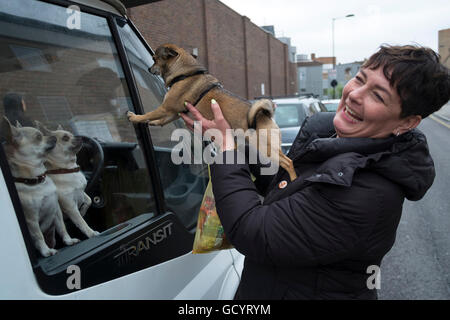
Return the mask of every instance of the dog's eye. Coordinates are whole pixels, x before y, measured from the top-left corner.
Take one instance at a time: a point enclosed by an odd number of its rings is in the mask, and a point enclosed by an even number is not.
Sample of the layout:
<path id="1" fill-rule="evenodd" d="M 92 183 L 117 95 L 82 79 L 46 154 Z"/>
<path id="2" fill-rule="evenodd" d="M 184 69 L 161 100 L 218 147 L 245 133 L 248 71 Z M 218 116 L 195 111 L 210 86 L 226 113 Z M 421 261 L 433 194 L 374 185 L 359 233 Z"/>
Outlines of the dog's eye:
<path id="1" fill-rule="evenodd" d="M 69 141 L 70 137 L 68 135 L 64 135 L 62 138 L 62 140 L 66 142 Z"/>

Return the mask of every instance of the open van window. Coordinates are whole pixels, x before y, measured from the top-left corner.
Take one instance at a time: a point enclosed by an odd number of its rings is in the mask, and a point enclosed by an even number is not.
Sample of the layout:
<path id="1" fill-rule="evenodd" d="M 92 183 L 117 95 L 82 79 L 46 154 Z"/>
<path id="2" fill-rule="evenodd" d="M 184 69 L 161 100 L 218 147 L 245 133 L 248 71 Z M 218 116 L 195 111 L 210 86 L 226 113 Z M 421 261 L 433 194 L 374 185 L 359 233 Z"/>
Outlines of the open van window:
<path id="1" fill-rule="evenodd" d="M 19 119 L 9 119 L 12 124 L 29 119 L 32 124 L 36 119 L 52 131 L 59 125 L 83 139 L 83 147 L 77 155 L 80 168 L 87 180 L 86 192 L 93 201 L 83 218 L 93 229 L 99 231 L 100 235 L 87 239 L 69 220 L 65 221 L 69 234 L 84 241 L 72 246 L 65 246 L 61 243 L 56 243 L 57 255 L 42 258 L 30 242 L 20 203 L 20 195 L 16 192 L 4 150 L 0 148 L 2 171 L 15 206 L 35 274 L 42 289 L 49 294 L 63 294 L 71 291 L 66 285 L 68 265 L 77 265 L 83 270 L 82 287 L 86 288 L 160 263 L 191 251 L 198 209 L 208 180 L 207 170 L 204 165 L 174 165 L 170 159 L 170 153 L 176 142 L 170 141 L 172 129 L 185 125 L 181 121 L 159 128 L 134 127 L 127 119 L 126 111 L 147 112 L 159 106 L 166 92 L 162 80 L 146 71 L 153 63 L 150 50 L 124 17 L 83 6 L 80 13 L 78 28 L 72 28 L 68 22 L 69 14 L 60 1 L 14 0 L 0 6 L 0 102 L 11 92 L 24 98 L 26 110 Z M 0 110 L 1 118 L 7 113 L 2 103 Z"/>
<path id="2" fill-rule="evenodd" d="M 178 128 L 185 128 L 184 122 L 181 118 L 162 127 L 158 126 L 149 126 L 156 159 L 165 197 L 165 207 L 170 211 L 174 212 L 186 228 L 191 230 L 195 229 L 200 206 L 208 180 L 208 172 L 205 164 L 195 164 L 192 158 L 191 164 L 174 164 L 171 160 L 171 152 L 178 142 L 171 139 L 172 132 Z M 153 64 L 153 59 L 133 28 L 124 20 L 117 18 L 118 30 L 126 51 L 142 102 L 145 113 L 155 110 L 160 104 L 165 94 L 164 83 L 160 77 L 147 72 Z"/>

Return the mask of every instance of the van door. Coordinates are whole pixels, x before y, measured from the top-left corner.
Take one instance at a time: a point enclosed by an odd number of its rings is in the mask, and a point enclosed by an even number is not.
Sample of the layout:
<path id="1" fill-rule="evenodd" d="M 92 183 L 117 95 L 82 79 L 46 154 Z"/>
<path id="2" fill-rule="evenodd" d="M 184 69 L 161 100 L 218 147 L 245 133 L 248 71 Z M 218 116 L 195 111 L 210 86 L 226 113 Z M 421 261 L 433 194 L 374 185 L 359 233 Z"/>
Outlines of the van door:
<path id="1" fill-rule="evenodd" d="M 44 258 L 33 248 L 20 204 L 20 197 L 15 188 L 4 150 L 0 148 L 2 171 L 21 229 L 36 283 L 27 284 L 31 289 L 23 293 L 20 298 L 60 295 L 64 297 L 99 298 L 172 298 L 180 295 L 184 288 L 190 287 L 191 298 L 218 298 L 222 283 L 232 266 L 232 258 L 228 251 L 197 256 L 191 254 L 198 210 L 208 180 L 207 171 L 203 164 L 186 164 L 176 165 L 169 159 L 175 143 L 170 140 L 172 129 L 185 126 L 179 121 L 162 128 L 148 128 L 143 125 L 134 126 L 127 120 L 126 111 L 140 113 L 155 109 L 162 101 L 165 91 L 162 80 L 146 72 L 152 63 L 150 50 L 135 31 L 123 17 L 80 5 L 79 24 L 73 24 L 67 9 L 58 1 L 18 0 L 0 3 L 0 101 L 4 101 L 0 113 L 1 118 L 6 115 L 12 123 L 20 122 L 23 126 L 32 125 L 36 119 L 51 130 L 59 126 L 83 138 L 83 148 L 78 154 L 78 163 L 88 182 L 86 192 L 93 201 L 84 218 L 92 228 L 101 234 L 88 239 L 69 221 L 65 220 L 70 236 L 84 240 L 68 248 L 58 241 L 56 255 Z M 79 286 L 68 286 L 71 270 L 78 270 L 80 278 Z M 21 97 L 25 104 L 13 105 L 8 102 L 12 94 Z M 201 272 L 211 262 L 217 267 L 210 268 L 207 275 Z M 14 258 L 1 263 L 11 263 L 10 269 L 14 268 Z M 3 291 L 0 296 L 9 297 Z"/>

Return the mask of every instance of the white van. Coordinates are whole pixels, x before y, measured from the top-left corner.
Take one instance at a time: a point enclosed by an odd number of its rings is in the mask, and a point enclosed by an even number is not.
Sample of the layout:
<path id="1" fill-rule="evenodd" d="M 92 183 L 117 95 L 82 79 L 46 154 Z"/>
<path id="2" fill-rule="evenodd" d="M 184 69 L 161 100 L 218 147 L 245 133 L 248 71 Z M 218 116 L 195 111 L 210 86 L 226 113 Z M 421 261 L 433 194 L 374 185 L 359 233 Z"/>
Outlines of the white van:
<path id="1" fill-rule="evenodd" d="M 4 101 L 6 95 L 13 93 L 22 97 L 26 107 L 22 117 L 31 121 L 37 120 L 52 130 L 59 125 L 83 138 L 84 145 L 78 156 L 78 163 L 88 182 L 86 192 L 93 202 L 84 219 L 101 234 L 87 240 L 70 221 L 65 221 L 70 235 L 83 240 L 74 246 L 57 245 L 58 254 L 42 258 L 32 244 L 12 175 L 2 146 L 0 150 L 0 299 L 232 299 L 238 285 L 244 257 L 234 249 L 195 255 L 191 253 L 199 208 L 208 180 L 208 170 L 204 164 L 174 165 L 169 154 L 178 142 L 170 140 L 173 129 L 185 126 L 181 119 L 162 127 L 133 126 L 125 117 L 128 110 L 140 114 L 153 110 L 161 103 L 166 90 L 161 79 L 147 72 L 153 63 L 151 49 L 128 18 L 122 3 L 116 0 L 16 0 L 0 2 L 0 118 L 10 111 Z M 123 1 L 127 3 L 139 3 L 152 1 Z"/>

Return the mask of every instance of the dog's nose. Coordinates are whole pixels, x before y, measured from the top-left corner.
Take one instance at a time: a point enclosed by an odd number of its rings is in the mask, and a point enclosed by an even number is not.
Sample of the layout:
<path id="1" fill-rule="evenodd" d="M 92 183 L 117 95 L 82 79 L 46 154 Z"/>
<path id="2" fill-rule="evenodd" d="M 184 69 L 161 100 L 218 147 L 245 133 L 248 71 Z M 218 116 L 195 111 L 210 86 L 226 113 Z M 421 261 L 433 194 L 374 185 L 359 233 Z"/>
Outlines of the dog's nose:
<path id="1" fill-rule="evenodd" d="M 148 68 L 149 73 L 153 74 L 154 75 L 159 75 L 160 73 L 159 69 L 157 68 L 155 64 L 153 65 L 152 66 Z"/>

